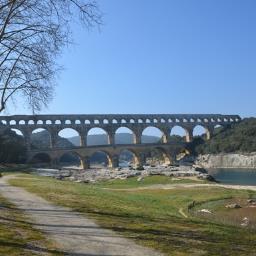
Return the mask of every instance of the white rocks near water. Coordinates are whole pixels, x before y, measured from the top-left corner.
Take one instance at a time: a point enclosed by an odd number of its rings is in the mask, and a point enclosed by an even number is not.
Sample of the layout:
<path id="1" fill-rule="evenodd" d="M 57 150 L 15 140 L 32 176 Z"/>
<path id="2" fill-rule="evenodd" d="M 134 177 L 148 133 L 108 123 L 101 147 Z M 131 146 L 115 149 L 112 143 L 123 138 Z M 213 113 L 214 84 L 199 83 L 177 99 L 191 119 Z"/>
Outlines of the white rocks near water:
<path id="1" fill-rule="evenodd" d="M 84 183 L 94 183 L 100 181 L 112 180 L 117 179 L 124 180 L 133 177 L 137 177 L 137 181 L 139 182 L 143 181 L 144 178 L 148 176 L 159 175 L 176 178 L 183 177 L 197 177 L 200 179 L 204 179 L 214 181 L 211 176 L 205 173 L 205 170 L 192 166 L 161 166 L 153 167 L 145 166 L 143 170 L 138 170 L 130 168 L 118 168 L 114 169 L 104 168 L 98 169 L 76 170 L 59 170 L 57 174 L 54 177 L 58 179 L 63 180 L 63 179 L 73 181 L 79 183 L 83 182 Z"/>

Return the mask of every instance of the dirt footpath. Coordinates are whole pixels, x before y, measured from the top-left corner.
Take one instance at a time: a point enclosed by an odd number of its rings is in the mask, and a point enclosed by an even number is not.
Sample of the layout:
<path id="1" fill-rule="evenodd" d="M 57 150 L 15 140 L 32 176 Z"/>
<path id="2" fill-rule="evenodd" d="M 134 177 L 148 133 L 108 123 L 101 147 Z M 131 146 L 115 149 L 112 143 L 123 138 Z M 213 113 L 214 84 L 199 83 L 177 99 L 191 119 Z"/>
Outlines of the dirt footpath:
<path id="1" fill-rule="evenodd" d="M 6 176 L 0 179 L 0 194 L 18 207 L 16 208 L 23 209 L 33 223 L 34 227 L 44 232 L 48 237 L 56 242 L 59 247 L 60 251 L 63 251 L 65 255 L 84 256 L 99 256 L 103 255 L 114 256 L 158 256 L 162 254 L 135 244 L 133 241 L 123 238 L 111 231 L 101 228 L 92 221 L 68 208 L 56 206 L 48 202 L 40 197 L 28 192 L 21 188 L 15 187 L 8 184 L 8 179 L 13 178 L 13 176 Z"/>
<path id="2" fill-rule="evenodd" d="M 191 188 L 214 187 L 218 187 L 230 189 L 243 190 L 249 190 L 256 191 L 256 186 L 238 185 L 232 185 L 213 183 L 215 184 L 198 184 L 184 183 L 182 184 L 160 184 L 150 185 L 142 187 L 132 188 L 103 188 L 103 189 L 115 191 L 128 191 L 147 190 L 157 190 L 161 189 L 168 190 L 181 188 Z"/>

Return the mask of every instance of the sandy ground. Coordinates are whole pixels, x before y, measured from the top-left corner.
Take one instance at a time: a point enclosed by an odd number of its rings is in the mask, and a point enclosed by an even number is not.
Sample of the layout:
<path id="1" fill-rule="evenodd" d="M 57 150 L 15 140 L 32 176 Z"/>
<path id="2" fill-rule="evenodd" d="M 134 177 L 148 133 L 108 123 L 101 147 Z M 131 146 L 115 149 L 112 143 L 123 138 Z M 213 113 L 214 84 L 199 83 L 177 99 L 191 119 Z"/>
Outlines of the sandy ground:
<path id="1" fill-rule="evenodd" d="M 0 194 L 17 206 L 17 208 L 24 210 L 28 217 L 33 223 L 34 227 L 44 232 L 48 237 L 56 242 L 60 251 L 63 251 L 65 255 L 84 256 L 99 256 L 103 255 L 112 256 L 153 256 L 162 255 L 160 253 L 144 247 L 137 245 L 132 241 L 121 237 L 112 231 L 101 228 L 92 221 L 68 208 L 56 206 L 48 202 L 40 197 L 28 192 L 21 188 L 15 187 L 8 184 L 8 179 L 15 177 L 13 176 L 6 176 L 0 179 Z"/>

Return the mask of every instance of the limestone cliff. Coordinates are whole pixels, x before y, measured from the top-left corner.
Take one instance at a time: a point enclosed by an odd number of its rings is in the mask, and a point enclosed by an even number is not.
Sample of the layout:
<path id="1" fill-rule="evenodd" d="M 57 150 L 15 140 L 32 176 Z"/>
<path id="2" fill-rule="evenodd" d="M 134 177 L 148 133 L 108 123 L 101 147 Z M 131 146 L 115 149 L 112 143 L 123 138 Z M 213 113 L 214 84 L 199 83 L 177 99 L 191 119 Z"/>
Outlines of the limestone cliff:
<path id="1" fill-rule="evenodd" d="M 202 167 L 207 169 L 208 168 L 255 168 L 256 170 L 256 152 L 252 152 L 254 153 L 230 153 L 212 154 L 200 155 L 196 160 L 196 164 L 202 166 Z"/>

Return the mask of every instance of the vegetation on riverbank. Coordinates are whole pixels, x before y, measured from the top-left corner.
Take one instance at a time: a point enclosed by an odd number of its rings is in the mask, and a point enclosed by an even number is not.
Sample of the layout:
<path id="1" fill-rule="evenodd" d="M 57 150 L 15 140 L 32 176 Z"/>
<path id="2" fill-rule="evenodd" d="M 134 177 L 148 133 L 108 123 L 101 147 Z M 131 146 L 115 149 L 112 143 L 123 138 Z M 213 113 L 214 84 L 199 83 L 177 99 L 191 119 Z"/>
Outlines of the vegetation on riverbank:
<path id="1" fill-rule="evenodd" d="M 25 217 L 22 211 L 17 209 L 3 198 L 0 195 L 0 255 L 11 256 L 24 256 L 43 255 L 60 255 L 64 255 L 63 254 L 55 250 L 55 247 L 53 243 L 47 240 L 41 232 L 33 228 L 33 223 L 30 222 L 27 217 Z"/>
<path id="2" fill-rule="evenodd" d="M 243 191 L 220 188 L 177 188 L 168 190 L 164 189 L 152 189 L 136 190 L 135 180 L 115 181 L 93 185 L 89 184 L 81 184 L 65 181 L 60 181 L 50 178 L 45 178 L 36 176 L 24 175 L 19 178 L 10 181 L 12 185 L 20 186 L 25 188 L 29 191 L 37 194 L 44 198 L 57 204 L 73 208 L 75 210 L 81 212 L 94 219 L 103 227 L 109 228 L 146 246 L 152 247 L 169 255 L 253 255 L 255 252 L 255 245 L 256 233 L 255 231 L 229 225 L 220 224 L 215 220 L 205 220 L 190 216 L 188 209 L 194 202 L 202 202 L 218 200 L 229 198 L 247 198 L 256 196 L 256 192 Z M 147 181 L 150 185 L 162 183 L 161 178 L 156 176 Z M 122 188 L 133 188 L 119 191 Z M 140 187 L 139 181 L 136 187 Z M 33 177 L 33 179 L 28 179 L 28 177 Z"/>

